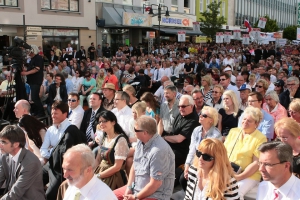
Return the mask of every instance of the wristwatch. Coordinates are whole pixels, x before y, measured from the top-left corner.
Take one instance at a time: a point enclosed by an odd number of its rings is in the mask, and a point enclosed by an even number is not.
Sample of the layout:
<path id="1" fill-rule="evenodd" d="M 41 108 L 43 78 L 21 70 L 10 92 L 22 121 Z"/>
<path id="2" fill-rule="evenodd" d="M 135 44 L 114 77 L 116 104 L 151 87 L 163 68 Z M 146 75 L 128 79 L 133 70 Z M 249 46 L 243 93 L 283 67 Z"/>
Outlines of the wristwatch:
<path id="1" fill-rule="evenodd" d="M 100 179 L 101 179 L 101 177 L 100 173 L 95 176 Z"/>
<path id="2" fill-rule="evenodd" d="M 138 200 L 137 193 L 134 194 L 135 200 Z"/>

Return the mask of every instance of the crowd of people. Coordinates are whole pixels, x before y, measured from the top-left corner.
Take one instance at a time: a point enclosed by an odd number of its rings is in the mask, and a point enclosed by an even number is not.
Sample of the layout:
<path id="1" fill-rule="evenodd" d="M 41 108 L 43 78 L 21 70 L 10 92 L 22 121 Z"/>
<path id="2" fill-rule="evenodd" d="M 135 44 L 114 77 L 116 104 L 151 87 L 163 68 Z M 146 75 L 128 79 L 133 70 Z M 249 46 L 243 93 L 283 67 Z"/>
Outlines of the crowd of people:
<path id="1" fill-rule="evenodd" d="M 6 125 L 0 133 L 0 147 L 1 151 L 0 180 L 4 187 L 2 199 L 37 199 L 60 200 L 79 199 L 132 200 L 136 199 L 153 200 L 165 200 L 172 199 L 174 186 L 179 185 L 185 193 L 184 200 L 216 199 L 221 200 L 242 199 L 258 185 L 256 200 L 277 199 L 300 199 L 300 100 L 299 75 L 300 60 L 298 46 L 292 51 L 286 51 L 290 46 L 274 48 L 273 44 L 265 45 L 252 44 L 245 47 L 239 43 L 219 44 L 208 43 L 204 46 L 196 44 L 162 44 L 149 52 L 142 48 L 120 47 L 116 53 L 111 52 L 108 44 L 103 48 L 92 43 L 87 52 L 82 46 L 78 52 L 70 44 L 61 51 L 54 45 L 48 58 L 49 65 L 43 66 L 43 50 L 33 45 L 28 55 L 27 63 L 21 75 L 27 81 L 28 99 L 19 99 L 14 103 L 13 97 L 15 92 L 9 85 L 15 84 L 7 67 L 0 74 L 7 79 L 0 84 L 2 102 L 9 101 L 14 106 L 13 113 L 17 124 Z M 47 126 L 40 119 L 45 115 L 51 115 L 51 123 Z"/>

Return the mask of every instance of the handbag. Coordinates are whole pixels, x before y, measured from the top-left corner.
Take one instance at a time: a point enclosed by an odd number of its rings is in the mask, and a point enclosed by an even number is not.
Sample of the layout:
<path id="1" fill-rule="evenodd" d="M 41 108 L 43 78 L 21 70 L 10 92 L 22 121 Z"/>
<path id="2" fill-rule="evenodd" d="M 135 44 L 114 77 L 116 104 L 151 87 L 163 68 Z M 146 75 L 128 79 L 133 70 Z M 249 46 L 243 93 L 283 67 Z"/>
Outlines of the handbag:
<path id="1" fill-rule="evenodd" d="M 242 172 L 242 168 L 238 165 L 233 162 L 230 162 L 232 167 L 235 173 L 236 172 L 238 174 Z M 229 156 L 229 159 L 234 149 L 236 144 L 239 137 L 242 132 L 242 130 L 241 130 L 237 138 L 233 147 Z"/>

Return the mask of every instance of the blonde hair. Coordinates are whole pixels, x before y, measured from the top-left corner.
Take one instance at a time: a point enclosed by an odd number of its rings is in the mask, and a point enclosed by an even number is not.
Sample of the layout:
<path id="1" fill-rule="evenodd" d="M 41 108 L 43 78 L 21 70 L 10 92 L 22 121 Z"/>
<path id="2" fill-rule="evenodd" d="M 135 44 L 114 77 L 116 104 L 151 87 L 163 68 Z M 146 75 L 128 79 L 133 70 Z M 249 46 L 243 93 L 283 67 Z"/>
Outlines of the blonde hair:
<path id="1" fill-rule="evenodd" d="M 202 77 L 202 80 L 206 81 L 210 87 L 212 84 L 212 77 L 210 75 L 206 75 Z"/>
<path id="2" fill-rule="evenodd" d="M 213 88 L 217 88 L 220 89 L 221 94 L 225 93 L 224 92 L 224 90 L 223 86 L 222 86 L 218 84 L 213 86 L 215 87 Z"/>
<path id="3" fill-rule="evenodd" d="M 233 106 L 233 116 L 236 117 L 238 113 L 239 107 L 238 100 L 236 94 L 235 95 L 234 91 L 230 90 L 226 90 L 223 94 L 223 98 L 226 95 L 231 98 Z M 227 110 L 230 108 L 226 107 L 224 100 L 222 103 L 225 110 Z"/>
<path id="4" fill-rule="evenodd" d="M 251 107 L 253 106 L 249 106 L 244 110 L 243 115 L 245 115 L 243 116 L 248 115 L 255 120 L 258 125 L 261 121 L 263 117 L 263 115 L 260 109 L 259 108 Z"/>
<path id="5" fill-rule="evenodd" d="M 136 91 L 134 87 L 131 85 L 128 84 L 124 86 L 122 90 L 125 92 L 129 93 L 133 96 L 137 95 L 136 94 Z"/>
<path id="6" fill-rule="evenodd" d="M 284 118 L 283 118 L 276 122 L 274 126 L 275 132 L 277 136 L 280 129 L 284 129 L 290 132 L 293 136 L 298 137 L 300 136 L 300 131 L 299 133 L 300 127 L 300 126 L 296 121 L 291 118 L 286 117 Z"/>
<path id="7" fill-rule="evenodd" d="M 254 79 L 255 82 L 256 78 L 255 74 L 250 74 L 248 79 L 251 80 L 249 79 Z"/>
<path id="8" fill-rule="evenodd" d="M 208 175 L 209 179 L 208 190 L 207 188 L 206 196 L 212 199 L 223 200 L 225 200 L 224 193 L 226 189 L 230 182 L 231 177 L 233 177 L 234 173 L 228 158 L 227 152 L 225 147 L 223 143 L 217 139 L 211 138 L 207 138 L 202 141 L 199 145 L 197 149 L 202 152 L 210 155 L 215 158 L 214 159 L 214 164 Z M 199 171 L 198 166 L 199 158 L 195 156 L 193 164 Z M 200 171 L 200 176 L 203 176 L 202 171 Z"/>
<path id="9" fill-rule="evenodd" d="M 259 79 L 257 82 L 257 83 L 261 83 L 265 91 L 268 90 L 269 85 L 267 81 L 263 79 Z"/>
<path id="10" fill-rule="evenodd" d="M 294 98 L 296 99 L 292 99 L 294 100 L 290 103 L 289 108 L 290 109 L 297 112 L 300 112 L 300 99 L 298 98 Z"/>
<path id="11" fill-rule="evenodd" d="M 202 111 L 207 111 L 207 112 L 210 118 L 211 117 L 213 120 L 213 126 L 216 126 L 218 122 L 218 112 L 215 108 L 208 106 L 204 106 L 202 109 Z"/>
<path id="12" fill-rule="evenodd" d="M 132 110 L 136 112 L 137 113 L 137 117 L 139 117 L 144 114 L 145 114 L 146 110 L 146 106 L 147 107 L 145 102 L 139 102 L 135 103 L 132 107 Z"/>

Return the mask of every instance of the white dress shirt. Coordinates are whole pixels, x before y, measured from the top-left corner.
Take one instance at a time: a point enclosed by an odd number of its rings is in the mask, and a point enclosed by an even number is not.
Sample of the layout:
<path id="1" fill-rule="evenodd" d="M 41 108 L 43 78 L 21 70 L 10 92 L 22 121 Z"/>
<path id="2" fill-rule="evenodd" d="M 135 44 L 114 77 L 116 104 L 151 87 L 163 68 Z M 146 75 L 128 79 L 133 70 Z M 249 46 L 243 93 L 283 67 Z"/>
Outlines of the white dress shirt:
<path id="1" fill-rule="evenodd" d="M 161 67 L 160 72 L 162 72 L 162 76 L 166 76 L 170 78 L 172 75 L 170 68 L 162 68 Z"/>
<path id="2" fill-rule="evenodd" d="M 97 178 L 95 174 L 92 179 L 85 185 L 80 189 L 76 188 L 75 186 L 69 185 L 68 188 L 65 193 L 64 198 L 63 200 L 73 200 L 75 199 L 75 195 L 79 190 L 80 192 L 80 200 L 97 200 L 101 199 L 110 200 L 117 200 L 117 198 L 109 187 L 98 178 Z"/>
<path id="3" fill-rule="evenodd" d="M 162 68 L 158 69 L 155 69 L 153 77 L 153 80 L 158 81 L 160 81 L 161 80 L 163 71 L 159 70 Z M 157 74 L 158 72 L 158 76 Z"/>
<path id="4" fill-rule="evenodd" d="M 130 133 L 130 125 L 129 121 L 130 121 L 132 117 L 133 119 L 132 112 L 131 108 L 126 105 L 125 107 L 120 110 L 119 110 L 116 108 L 112 109 L 111 112 L 112 112 L 116 115 L 118 123 L 122 128 L 127 135 L 131 134 Z"/>
<path id="5" fill-rule="evenodd" d="M 74 109 L 73 109 L 71 114 L 70 114 L 68 118 L 71 124 L 76 125 L 78 129 L 80 129 L 81 123 L 84 115 L 84 111 L 81 105 L 79 105 Z M 69 113 L 71 110 L 72 109 L 69 109 Z"/>
<path id="6" fill-rule="evenodd" d="M 300 198 L 300 179 L 297 178 L 293 175 L 292 174 L 288 181 L 279 188 L 277 188 L 279 196 L 278 200 L 299 200 Z M 274 199 L 274 189 L 276 189 L 272 183 L 268 181 L 264 181 L 259 184 L 257 195 L 257 200 L 267 200 Z"/>
<path id="7" fill-rule="evenodd" d="M 56 146 L 63 135 L 65 131 L 71 124 L 68 119 L 67 117 L 62 123 L 58 125 L 54 125 L 54 124 L 50 127 L 48 129 L 45 135 L 44 141 L 40 149 L 41 154 L 43 158 L 49 159 L 49 158 L 54 147 Z M 52 146 L 50 149 L 48 148 L 51 146 Z"/>
<path id="8" fill-rule="evenodd" d="M 275 85 L 271 82 L 266 92 L 266 93 L 270 91 L 274 91 L 275 89 Z"/>

